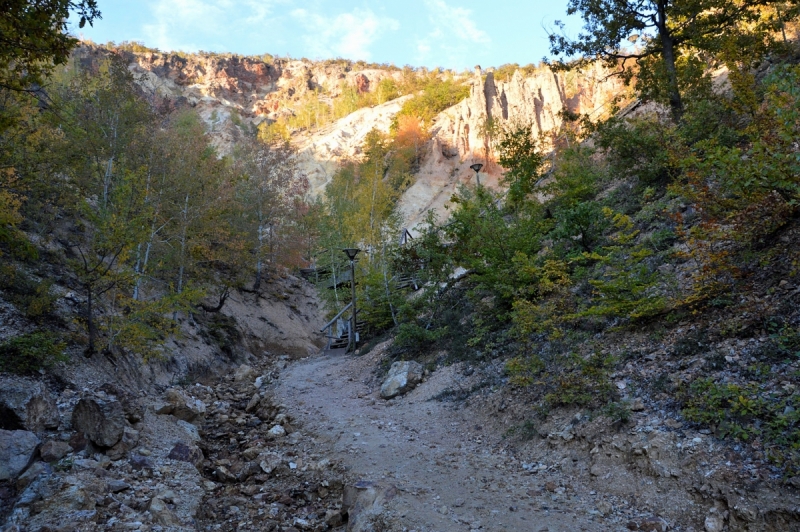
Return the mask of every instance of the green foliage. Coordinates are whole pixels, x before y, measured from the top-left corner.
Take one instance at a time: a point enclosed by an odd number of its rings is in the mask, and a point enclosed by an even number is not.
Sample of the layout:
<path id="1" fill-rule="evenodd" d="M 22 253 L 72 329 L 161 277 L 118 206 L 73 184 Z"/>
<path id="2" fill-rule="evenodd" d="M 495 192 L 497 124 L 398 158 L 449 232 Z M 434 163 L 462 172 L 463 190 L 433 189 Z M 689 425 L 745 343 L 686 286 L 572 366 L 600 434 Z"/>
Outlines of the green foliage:
<path id="1" fill-rule="evenodd" d="M 512 427 L 505 432 L 504 437 L 516 438 L 522 441 L 530 441 L 539 434 L 536 424 L 533 420 L 528 419 L 518 425 Z"/>
<path id="2" fill-rule="evenodd" d="M 64 352 L 66 345 L 57 335 L 51 332 L 40 330 L 14 337 L 0 344 L 0 371 L 18 374 L 31 374 L 42 368 L 50 367 L 54 363 L 69 360 Z"/>
<path id="3" fill-rule="evenodd" d="M 678 173 L 667 147 L 675 143 L 675 127 L 652 118 L 626 120 L 613 118 L 599 125 L 596 132 L 597 146 L 607 151 L 607 159 L 610 175 L 622 178 L 635 179 L 644 186 L 658 186 L 663 187 L 670 183 Z"/>
<path id="4" fill-rule="evenodd" d="M 545 395 L 545 402 L 551 406 L 585 406 L 600 407 L 615 397 L 615 389 L 608 376 L 614 362 L 613 358 L 594 354 L 586 359 L 576 354 L 561 356 L 556 365 L 548 367 L 549 380 L 548 387 L 551 391 Z"/>
<path id="5" fill-rule="evenodd" d="M 530 356 L 526 357 L 515 357 L 506 362 L 505 370 L 509 377 L 512 385 L 523 387 L 533 384 L 535 379 L 545 368 L 545 364 L 538 356 Z"/>
<path id="6" fill-rule="evenodd" d="M 631 420 L 632 413 L 630 405 L 625 402 L 619 402 L 615 401 L 609 403 L 601 410 L 602 414 L 614 422 L 624 424 Z"/>
<path id="7" fill-rule="evenodd" d="M 544 158 L 537 149 L 537 142 L 532 138 L 532 125 L 521 125 L 502 131 L 497 145 L 499 152 L 498 162 L 505 168 L 502 184 L 508 188 L 507 201 L 510 206 L 520 205 L 532 192 L 541 175 Z"/>
<path id="8" fill-rule="evenodd" d="M 234 157 L 219 158 L 198 115 L 188 110 L 172 112 L 168 106 L 154 106 L 142 95 L 125 64 L 114 55 L 88 66 L 71 63 L 55 70 L 48 87 L 48 104 L 45 108 L 26 95 L 0 90 L 4 108 L 15 112 L 15 125 L 0 131 L 0 251 L 3 255 L 3 295 L 29 317 L 39 321 L 50 318 L 56 298 L 51 277 L 54 271 L 83 296 L 84 304 L 75 321 L 85 327 L 88 354 L 103 350 L 132 352 L 148 359 L 162 354 L 164 341 L 177 333 L 177 314 L 193 311 L 206 294 L 223 293 L 251 282 L 263 270 L 276 269 L 278 264 L 297 264 L 300 245 L 294 235 L 298 214 L 304 211 L 305 180 L 289 162 L 293 152 L 282 143 L 268 148 L 255 142 L 238 147 Z M 269 165 L 270 173 L 257 176 L 253 165 L 239 164 L 243 161 L 261 160 Z M 42 260 L 38 255 L 39 245 L 62 252 L 48 251 Z M 37 247 L 29 242 L 26 233 L 36 235 Z M 269 246 L 254 235 L 269 235 Z M 269 230 L 264 231 L 265 216 L 271 216 Z"/>
<path id="9" fill-rule="evenodd" d="M 665 0 L 649 0 L 645 2 L 600 0 L 569 0 L 567 11 L 569 15 L 578 14 L 583 18 L 584 30 L 576 39 L 570 39 L 564 31 L 550 34 L 551 52 L 558 57 L 553 64 L 560 69 L 580 68 L 599 58 L 611 69 L 620 72 L 628 82 L 637 74 L 637 89 L 643 97 L 669 104 L 676 122 L 680 120 L 684 111 L 684 99 L 703 82 L 705 66 L 696 58 L 705 54 L 719 54 L 726 50 L 736 50 L 737 60 L 748 65 L 757 64 L 767 51 L 775 47 L 774 37 L 786 21 L 797 19 L 798 7 L 793 5 L 787 9 L 780 9 L 784 2 L 776 0 L 750 0 L 731 2 L 724 0 L 673 2 Z M 637 41 L 641 44 L 631 49 L 628 43 Z M 563 30 L 564 24 L 557 21 L 556 26 Z M 783 12 L 777 17 L 778 8 Z"/>
<path id="10" fill-rule="evenodd" d="M 78 43 L 77 39 L 67 33 L 69 15 L 73 12 L 79 19 L 79 25 L 82 29 L 87 22 L 91 25 L 95 20 L 101 17 L 95 0 L 47 0 L 34 2 L 27 0 L 12 0 L 4 2 L 0 14 L 0 33 L 3 37 L 0 46 L 0 89 L 27 90 L 33 85 L 40 85 L 55 65 L 65 64 L 72 49 Z"/>
<path id="11" fill-rule="evenodd" d="M 766 390 L 755 384 L 718 383 L 713 378 L 704 378 L 696 380 L 682 390 L 679 395 L 683 408 L 682 413 L 688 420 L 712 427 L 718 437 L 728 437 L 745 441 L 756 439 L 763 441 L 765 451 L 769 459 L 784 468 L 788 475 L 797 474 L 800 469 L 800 414 L 797 409 L 800 405 L 799 397 L 794 394 L 787 397 Z"/>
<path id="12" fill-rule="evenodd" d="M 285 122 L 279 121 L 272 122 L 268 121 L 265 121 L 258 125 L 258 139 L 265 144 L 271 144 L 287 142 L 290 140 L 290 132 Z"/>
<path id="13" fill-rule="evenodd" d="M 424 123 L 426 127 L 430 127 L 436 115 L 459 102 L 468 96 L 470 90 L 468 86 L 452 79 L 442 79 L 434 77 L 429 79 L 421 89 L 421 93 L 415 95 L 405 102 L 397 115 L 397 119 L 403 116 L 408 116 L 417 118 Z"/>
<path id="14" fill-rule="evenodd" d="M 214 313 L 202 319 L 206 326 L 203 332 L 204 337 L 215 345 L 231 360 L 235 360 L 238 354 L 235 347 L 241 342 L 241 334 L 236 326 L 236 318 L 219 313 Z"/>
<path id="15" fill-rule="evenodd" d="M 610 222 L 616 232 L 610 236 L 612 245 L 603 247 L 599 252 L 584 253 L 584 258 L 598 262 L 600 277 L 589 280 L 596 291 L 596 296 L 585 310 L 579 312 L 577 316 L 595 316 L 628 318 L 634 320 L 653 316 L 664 312 L 667 308 L 667 299 L 664 288 L 665 278 L 647 263 L 654 253 L 647 244 L 634 244 L 638 231 L 634 229 L 631 219 L 624 215 L 616 214 L 606 207 L 603 214 Z"/>
<path id="16" fill-rule="evenodd" d="M 610 224 L 607 216 L 605 216 L 601 205 L 594 201 L 579 202 L 567 209 L 557 211 L 558 222 L 552 234 L 554 238 L 562 242 L 567 249 L 577 246 L 583 252 L 590 253 L 603 241 L 604 235 Z"/>
<path id="17" fill-rule="evenodd" d="M 408 347 L 417 349 L 431 345 L 445 336 L 448 332 L 446 327 L 439 328 L 431 330 L 414 323 L 402 323 L 398 328 L 396 339 L 396 343 L 398 347 Z"/>
<path id="18" fill-rule="evenodd" d="M 2 264 L 0 268 L 0 289 L 4 290 L 6 297 L 29 318 L 36 320 L 46 317 L 51 313 L 58 298 L 52 291 L 53 280 L 46 279 L 37 281 L 23 271 L 22 267 L 11 264 Z"/>

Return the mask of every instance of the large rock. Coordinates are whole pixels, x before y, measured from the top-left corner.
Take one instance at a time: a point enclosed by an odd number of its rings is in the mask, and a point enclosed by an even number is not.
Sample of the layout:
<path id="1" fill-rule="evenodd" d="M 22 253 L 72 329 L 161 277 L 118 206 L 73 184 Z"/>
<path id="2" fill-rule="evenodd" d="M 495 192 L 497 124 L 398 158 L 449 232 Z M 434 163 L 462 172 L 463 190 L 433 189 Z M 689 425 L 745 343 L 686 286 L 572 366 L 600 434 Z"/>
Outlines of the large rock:
<path id="1" fill-rule="evenodd" d="M 144 409 L 141 401 L 138 397 L 111 383 L 106 383 L 98 389 L 109 395 L 114 396 L 121 404 L 125 413 L 126 419 L 132 424 L 136 423 L 142 420 L 144 416 Z"/>
<path id="2" fill-rule="evenodd" d="M 78 403 L 73 411 L 72 420 L 73 428 L 78 432 L 83 434 L 92 442 L 101 447 L 112 447 L 122 439 L 126 425 L 125 413 L 121 404 L 115 400 L 102 399 L 95 397 L 84 397 Z"/>
<path id="3" fill-rule="evenodd" d="M 248 365 L 240 365 L 234 373 L 234 378 L 235 382 L 244 382 L 248 383 L 253 380 L 257 377 L 257 373 L 254 368 Z"/>
<path id="4" fill-rule="evenodd" d="M 45 462 L 49 462 L 58 461 L 72 451 L 72 449 L 69 443 L 63 441 L 51 440 L 42 445 L 40 449 L 40 457 Z"/>
<path id="5" fill-rule="evenodd" d="M 58 409 L 55 400 L 43 383 L 31 379 L 0 377 L 0 429 L 11 430 L 25 430 L 37 432 L 58 427 L 59 421 Z"/>
<path id="6" fill-rule="evenodd" d="M 140 437 L 139 432 L 130 427 L 125 426 L 123 433 L 122 438 L 110 449 L 105 454 L 113 461 L 119 460 L 125 457 L 129 451 L 135 448 L 139 441 Z"/>
<path id="7" fill-rule="evenodd" d="M 342 498 L 341 513 L 348 515 L 347 532 L 365 532 L 382 529 L 379 523 L 383 520 L 384 506 L 397 495 L 398 491 L 395 486 L 387 483 L 376 482 L 361 480 L 350 486 L 346 486 Z"/>
<path id="8" fill-rule="evenodd" d="M 167 457 L 167 458 L 190 463 L 199 469 L 204 459 L 204 456 L 201 449 L 194 445 L 187 445 L 179 441 L 172 449 Z"/>
<path id="9" fill-rule="evenodd" d="M 165 393 L 165 403 L 156 408 L 156 413 L 164 415 L 170 414 L 179 419 L 189 422 L 193 422 L 201 420 L 204 416 L 206 411 L 206 406 L 204 402 L 189 395 L 185 392 L 177 388 L 170 388 Z"/>
<path id="10" fill-rule="evenodd" d="M 423 373 L 423 369 L 421 365 L 414 361 L 400 361 L 392 364 L 387 378 L 381 386 L 381 396 L 386 399 L 389 399 L 407 392 L 411 390 L 421 381 Z"/>
<path id="11" fill-rule="evenodd" d="M 28 431 L 16 430 L 9 431 L 5 430 L 0 430 L 0 480 L 8 480 L 17 477 L 20 473 L 24 471 L 33 458 L 38 446 L 40 442 L 37 436 L 33 433 Z"/>

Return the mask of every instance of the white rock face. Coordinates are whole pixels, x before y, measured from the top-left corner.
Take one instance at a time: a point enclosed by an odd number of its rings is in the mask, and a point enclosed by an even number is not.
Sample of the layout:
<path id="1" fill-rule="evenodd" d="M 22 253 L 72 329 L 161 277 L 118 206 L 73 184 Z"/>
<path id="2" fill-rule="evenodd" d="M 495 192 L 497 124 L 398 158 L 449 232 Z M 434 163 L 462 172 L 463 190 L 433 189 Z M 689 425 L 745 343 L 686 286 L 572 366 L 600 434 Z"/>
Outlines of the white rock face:
<path id="1" fill-rule="evenodd" d="M 374 129 L 388 134 L 393 117 L 400 111 L 404 102 L 412 96 L 406 96 L 378 106 L 361 109 L 320 130 L 309 136 L 301 136 L 294 142 L 299 152 L 298 158 L 299 166 L 309 179 L 312 195 L 316 197 L 323 194 L 325 186 L 329 183 L 341 162 L 350 159 L 357 159 L 361 154 L 361 148 L 368 133 Z"/>
<path id="2" fill-rule="evenodd" d="M 413 389 L 421 381 L 423 373 L 423 369 L 421 365 L 414 361 L 400 361 L 392 364 L 387 378 L 381 386 L 381 396 L 385 399 L 389 399 L 405 393 Z"/>
<path id="3" fill-rule="evenodd" d="M 495 157 L 482 133 L 489 121 L 500 126 L 511 124 L 530 124 L 534 137 L 556 133 L 562 125 L 561 111 L 566 110 L 599 119 L 610 112 L 612 99 L 627 92 L 621 81 L 597 63 L 580 72 L 555 73 L 543 67 L 528 75 L 518 70 L 509 78 L 497 80 L 491 72 L 462 79 L 472 86 L 466 99 L 439 115 L 431 130 L 432 135 L 414 185 L 401 198 L 399 209 L 409 230 L 421 222 L 430 209 L 444 219 L 449 215 L 444 207 L 459 184 L 475 183 L 475 173 L 468 167 L 477 161 L 485 165 L 479 178 L 486 187 L 498 188 L 503 171 L 494 161 Z M 294 107 L 313 91 L 319 91 L 327 98 L 335 98 L 346 84 L 362 91 L 374 91 L 381 79 L 403 77 L 400 71 L 369 68 L 357 69 L 342 62 L 277 59 L 267 62 L 254 58 L 196 54 L 185 56 L 169 53 L 124 54 L 130 70 L 145 91 L 184 102 L 195 109 L 209 128 L 213 142 L 221 153 L 229 153 L 239 138 L 262 122 L 291 115 Z M 292 139 L 299 152 L 299 167 L 308 176 L 312 197 L 320 196 L 343 160 L 359 158 L 364 138 L 373 128 L 386 133 L 404 98 L 370 108 L 365 108 L 310 134 L 297 135 Z M 80 61 L 99 61 L 109 53 L 100 47 L 84 45 L 74 53 Z"/>
<path id="4" fill-rule="evenodd" d="M 509 80 L 496 80 L 490 71 L 484 80 L 476 74 L 471 83 L 470 95 L 466 99 L 440 114 L 432 130 L 433 138 L 415 183 L 401 198 L 399 208 L 407 227 L 412 228 L 421 222 L 429 210 L 436 212 L 441 220 L 450 216 L 445 206 L 460 184 L 475 185 L 475 172 L 468 167 L 477 162 L 485 165 L 480 174 L 481 185 L 497 189 L 504 170 L 495 162 L 496 154 L 487 146 L 482 132 L 489 121 L 500 127 L 530 123 L 532 135 L 536 138 L 542 136 L 546 139 L 561 128 L 563 121 L 559 113 L 566 111 L 590 115 L 593 120 L 608 115 L 612 98 L 624 95 L 627 91 L 619 79 L 607 76 L 608 72 L 599 65 L 594 65 L 579 73 L 554 73 L 547 69 L 541 69 L 526 78 L 519 69 Z M 547 140 L 542 148 L 547 149 L 552 145 Z"/>

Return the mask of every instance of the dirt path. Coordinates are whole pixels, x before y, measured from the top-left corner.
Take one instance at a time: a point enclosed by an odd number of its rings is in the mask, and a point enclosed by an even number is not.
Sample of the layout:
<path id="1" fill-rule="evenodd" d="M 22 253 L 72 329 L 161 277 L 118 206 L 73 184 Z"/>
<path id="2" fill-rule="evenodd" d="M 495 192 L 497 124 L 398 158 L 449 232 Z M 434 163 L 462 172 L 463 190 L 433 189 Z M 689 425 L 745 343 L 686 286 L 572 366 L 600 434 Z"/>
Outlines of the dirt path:
<path id="1" fill-rule="evenodd" d="M 499 435 L 484 435 L 468 409 L 455 409 L 452 404 L 429 400 L 457 378 L 441 369 L 405 397 L 386 402 L 379 397 L 378 383 L 373 373 L 377 359 L 369 354 L 362 357 L 343 356 L 333 357 L 318 356 L 299 361 L 284 370 L 276 397 L 298 415 L 304 426 L 318 436 L 319 442 L 330 446 L 334 457 L 346 465 L 353 481 L 367 481 L 389 487 L 389 501 L 382 512 L 386 521 L 416 531 L 516 530 L 545 531 L 609 530 L 625 528 L 595 521 L 597 512 L 590 493 L 578 486 L 559 486 L 546 482 L 545 464 L 524 464 L 498 448 Z"/>

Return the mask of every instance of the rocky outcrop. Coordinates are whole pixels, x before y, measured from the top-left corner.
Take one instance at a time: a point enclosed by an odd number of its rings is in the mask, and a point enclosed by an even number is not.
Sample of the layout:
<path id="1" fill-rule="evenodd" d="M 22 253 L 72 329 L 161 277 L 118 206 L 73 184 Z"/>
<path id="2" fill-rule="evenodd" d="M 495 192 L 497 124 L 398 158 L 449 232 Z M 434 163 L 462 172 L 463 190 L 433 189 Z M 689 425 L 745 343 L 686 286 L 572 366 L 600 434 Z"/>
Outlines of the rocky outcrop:
<path id="1" fill-rule="evenodd" d="M 15 430 L 23 429 L 35 432 L 58 427 L 59 422 L 58 410 L 55 400 L 43 383 L 25 378 L 0 377 L 0 429 Z"/>
<path id="2" fill-rule="evenodd" d="M 222 153 L 228 153 L 243 133 L 252 133 L 261 122 L 293 114 L 292 108 L 312 91 L 332 99 L 341 94 L 343 86 L 351 86 L 361 93 L 374 91 L 382 79 L 404 75 L 400 70 L 372 68 L 341 60 L 316 61 L 234 56 L 230 54 L 181 54 L 156 52 L 134 53 L 84 44 L 74 54 L 81 63 L 96 64 L 110 53 L 121 55 L 145 92 L 168 98 L 177 104 L 192 106 L 207 124 L 215 144 Z M 497 188 L 503 170 L 495 164 L 485 132 L 487 125 L 530 124 L 534 136 L 548 135 L 562 127 L 561 111 L 587 114 L 596 119 L 610 111 L 613 99 L 626 93 L 621 81 L 599 65 L 588 66 L 583 72 L 554 73 L 548 68 L 541 68 L 528 75 L 519 70 L 506 79 L 497 80 L 491 70 L 460 78 L 471 86 L 470 96 L 441 114 L 432 128 L 433 135 L 414 185 L 404 193 L 399 206 L 409 228 L 421 221 L 429 209 L 446 218 L 444 206 L 458 185 L 474 181 L 475 175 L 468 167 L 475 162 L 485 163 L 481 178 L 483 185 Z M 384 104 L 359 110 L 319 130 L 296 134 L 292 140 L 299 152 L 299 167 L 309 178 L 312 196 L 320 195 L 342 161 L 359 157 L 364 138 L 373 128 L 386 132 L 403 102 L 399 99 Z"/>
<path id="3" fill-rule="evenodd" d="M 491 71 L 484 76 L 477 71 L 471 82 L 470 94 L 466 99 L 439 115 L 432 130 L 433 136 L 415 182 L 401 197 L 399 208 L 407 227 L 412 228 L 423 220 L 428 210 L 434 210 L 442 219 L 450 215 L 444 207 L 459 185 L 475 183 L 475 173 L 470 168 L 471 164 L 478 162 L 484 165 L 480 175 L 481 184 L 493 188 L 498 188 L 503 169 L 497 165 L 489 137 L 485 133 L 488 124 L 500 128 L 516 125 L 530 125 L 532 136 L 543 139 L 543 149 L 551 145 L 551 136 L 559 131 L 563 122 L 563 112 L 586 114 L 595 119 L 609 115 L 615 98 L 624 98 L 628 91 L 617 77 L 608 77 L 608 72 L 600 65 L 594 65 L 581 72 L 554 73 L 547 68 L 542 68 L 525 77 L 519 69 L 507 80 L 497 80 Z"/>
<path id="4" fill-rule="evenodd" d="M 308 178 L 312 195 L 317 196 L 324 194 L 324 187 L 329 183 L 339 166 L 343 161 L 356 159 L 360 157 L 363 144 L 368 133 L 374 129 L 388 134 L 393 119 L 400 110 L 403 103 L 411 96 L 407 96 L 373 107 L 363 108 L 327 127 L 310 135 L 303 135 L 297 138 L 295 142 L 299 153 L 298 158 L 299 166 Z"/>

